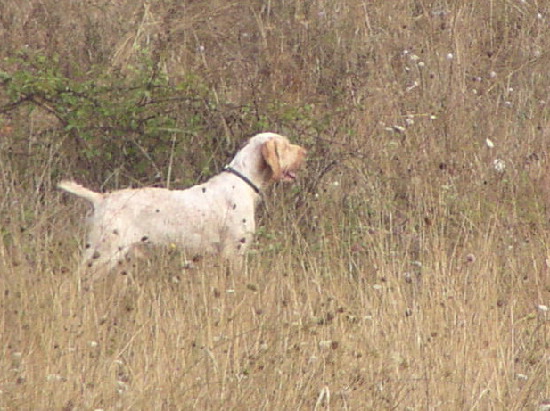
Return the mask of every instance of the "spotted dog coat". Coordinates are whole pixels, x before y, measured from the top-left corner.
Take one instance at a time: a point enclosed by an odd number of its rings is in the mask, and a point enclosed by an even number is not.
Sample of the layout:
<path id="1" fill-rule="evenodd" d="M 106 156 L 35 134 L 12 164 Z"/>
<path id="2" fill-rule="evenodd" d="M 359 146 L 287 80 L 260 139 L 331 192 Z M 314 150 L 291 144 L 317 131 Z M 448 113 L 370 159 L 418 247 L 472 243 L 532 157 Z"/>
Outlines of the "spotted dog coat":
<path id="1" fill-rule="evenodd" d="M 306 155 L 306 149 L 289 142 L 287 138 L 273 133 L 262 133 L 251 138 L 248 142 L 236 155 L 226 169 L 203 184 L 193 186 L 184 190 L 171 190 L 160 188 L 125 189 L 108 193 L 97 193 L 71 181 L 62 181 L 58 187 L 93 203 L 93 214 L 90 219 L 90 226 L 83 260 L 86 267 L 102 272 L 109 271 L 126 258 L 129 251 L 140 243 L 174 245 L 192 254 L 217 254 L 229 260 L 241 260 L 252 239 L 255 229 L 255 210 L 260 197 L 260 191 L 273 181 L 294 181 L 295 172 L 302 164 Z"/>

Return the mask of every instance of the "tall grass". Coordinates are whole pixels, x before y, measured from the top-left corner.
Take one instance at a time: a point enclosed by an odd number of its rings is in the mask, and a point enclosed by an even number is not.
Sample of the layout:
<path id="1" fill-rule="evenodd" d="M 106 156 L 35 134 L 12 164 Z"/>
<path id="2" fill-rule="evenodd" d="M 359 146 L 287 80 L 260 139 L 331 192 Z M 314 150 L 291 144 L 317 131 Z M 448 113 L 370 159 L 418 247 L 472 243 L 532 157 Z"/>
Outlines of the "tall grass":
<path id="1" fill-rule="evenodd" d="M 0 54 L 4 57 L 38 54 L 59 62 L 57 75 L 84 84 L 94 75 L 134 78 L 149 69 L 175 87 L 193 80 L 202 104 L 180 103 L 180 111 L 157 105 L 176 122 L 168 139 L 135 132 L 136 145 L 146 140 L 155 150 L 129 155 L 122 148 L 115 163 L 101 159 L 102 170 L 93 170 L 94 162 L 82 162 L 75 135 L 40 105 L 12 104 L 4 81 L 0 89 L 0 345 L 0 408 L 18 409 L 546 409 L 550 396 L 550 318 L 548 144 L 548 6 L 534 2 L 436 2 L 294 1 L 116 2 L 58 3 L 48 0 L 0 4 Z M 207 258 L 194 268 L 186 269 L 184 254 L 174 250 L 160 250 L 123 276 L 112 273 L 87 294 L 78 291 L 78 264 L 87 206 L 54 190 L 60 177 L 73 177 L 99 188 L 170 181 L 173 188 L 215 173 L 247 136 L 267 129 L 285 134 L 309 148 L 309 161 L 296 186 L 273 187 L 258 212 L 260 229 L 245 272 L 229 274 Z M 22 65 L 20 58 L 1 61 L 0 72 L 15 73 Z M 135 178 L 143 174 L 143 161 L 166 175 Z"/>

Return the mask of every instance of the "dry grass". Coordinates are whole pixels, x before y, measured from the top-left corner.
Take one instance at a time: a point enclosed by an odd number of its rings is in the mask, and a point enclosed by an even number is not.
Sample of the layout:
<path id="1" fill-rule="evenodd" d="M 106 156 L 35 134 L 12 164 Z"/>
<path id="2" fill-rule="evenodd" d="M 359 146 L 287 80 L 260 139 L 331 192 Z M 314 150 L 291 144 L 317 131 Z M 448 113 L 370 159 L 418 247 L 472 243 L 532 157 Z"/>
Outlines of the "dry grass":
<path id="1" fill-rule="evenodd" d="M 192 270 L 182 269 L 184 256 L 162 249 L 152 261 L 144 261 L 126 277 L 109 276 L 93 293 L 81 294 L 76 290 L 85 205 L 65 199 L 53 188 L 60 175 L 79 175 L 78 165 L 65 156 L 63 135 L 45 114 L 20 110 L 0 116 L 0 306 L 0 409 L 478 409 L 537 409 L 550 401 L 550 353 L 549 146 L 549 89 L 550 8 L 532 1 L 442 2 L 402 0 L 393 2 L 339 1 L 252 2 L 211 0 L 179 6 L 169 0 L 148 3 L 99 1 L 62 3 L 34 0 L 23 6 L 14 0 L 0 4 L 0 52 L 4 57 L 23 47 L 61 54 L 83 68 L 99 64 L 112 71 L 140 63 L 138 50 L 149 49 L 160 67 L 174 82 L 188 74 L 200 76 L 227 110 L 207 114 L 215 130 L 234 142 L 264 126 L 310 146 L 310 160 L 298 188 L 275 187 L 260 211 L 261 229 L 246 272 L 232 275 L 208 262 Z M 243 113 L 237 122 L 232 108 L 249 104 L 264 116 L 255 124 Z M 177 177 L 185 173 L 182 163 L 171 171 Z M 201 147 L 187 146 L 186 157 Z"/>

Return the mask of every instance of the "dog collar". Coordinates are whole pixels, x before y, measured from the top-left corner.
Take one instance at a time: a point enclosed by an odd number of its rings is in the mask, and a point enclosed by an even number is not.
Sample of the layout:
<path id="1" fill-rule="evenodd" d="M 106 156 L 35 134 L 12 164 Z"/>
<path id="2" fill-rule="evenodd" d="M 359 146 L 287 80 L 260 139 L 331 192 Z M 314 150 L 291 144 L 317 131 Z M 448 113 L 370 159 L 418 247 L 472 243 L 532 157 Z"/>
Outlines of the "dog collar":
<path id="1" fill-rule="evenodd" d="M 224 171 L 231 173 L 238 177 L 250 186 L 257 194 L 261 194 L 259 187 L 254 184 L 250 179 L 238 171 L 233 168 L 229 166 L 224 166 Z"/>

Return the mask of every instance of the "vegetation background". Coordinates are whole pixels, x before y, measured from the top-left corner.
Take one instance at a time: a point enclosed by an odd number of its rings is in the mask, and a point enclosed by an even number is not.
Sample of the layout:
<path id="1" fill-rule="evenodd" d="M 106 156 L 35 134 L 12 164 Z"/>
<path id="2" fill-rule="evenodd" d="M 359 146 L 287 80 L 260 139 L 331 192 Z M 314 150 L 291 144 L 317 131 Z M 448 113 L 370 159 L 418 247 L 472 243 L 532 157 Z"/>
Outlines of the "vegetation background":
<path id="1" fill-rule="evenodd" d="M 288 409 L 509 410 L 550 408 L 550 266 L 549 235 L 550 5 L 536 0 L 439 1 L 421 0 L 265 0 L 141 1 L 129 0 L 3 0 L 0 5 L 0 409 Z M 309 162 L 295 187 L 274 187 L 259 211 L 260 232 L 245 273 L 228 276 L 212 263 L 186 269 L 185 256 L 173 250 L 161 250 L 124 277 L 112 274 L 91 293 L 78 292 L 78 268 L 87 205 L 54 189 L 60 178 L 70 177 L 99 190 L 150 184 L 182 188 L 216 174 L 247 137 L 262 131 L 276 131 L 309 148 Z"/>

